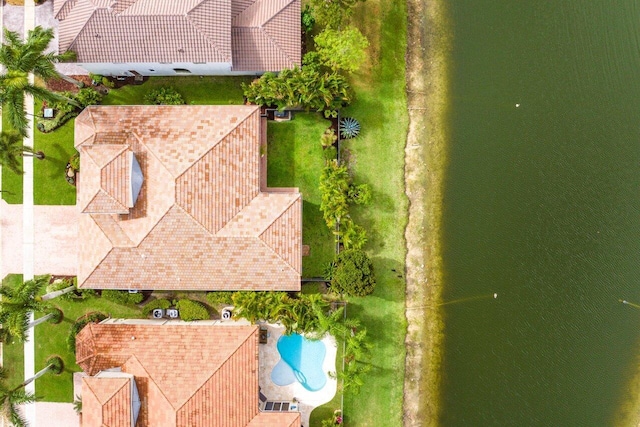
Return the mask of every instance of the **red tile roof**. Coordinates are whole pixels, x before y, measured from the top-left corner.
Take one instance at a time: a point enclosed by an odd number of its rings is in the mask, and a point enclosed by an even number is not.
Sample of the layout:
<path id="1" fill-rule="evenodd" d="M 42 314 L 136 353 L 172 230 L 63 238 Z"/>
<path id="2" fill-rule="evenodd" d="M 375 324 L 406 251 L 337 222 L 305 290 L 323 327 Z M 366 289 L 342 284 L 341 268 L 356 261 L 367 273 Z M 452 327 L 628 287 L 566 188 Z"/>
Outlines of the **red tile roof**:
<path id="1" fill-rule="evenodd" d="M 117 367 L 134 376 L 142 404 L 136 427 L 154 426 L 173 427 L 212 426 L 242 427 L 246 426 L 281 427 L 300 426 L 300 413 L 260 413 L 258 409 L 258 328 L 254 326 L 229 326 L 170 323 L 165 325 L 89 324 L 76 336 L 76 362 L 90 376 L 102 370 Z M 89 377 L 84 380 L 83 393 L 83 425 L 87 427 L 106 425 L 116 426 L 129 415 L 130 401 L 121 390 L 126 384 L 121 379 Z M 103 424 L 84 424 L 89 420 Z M 114 420 L 109 425 L 105 420 Z"/>
<path id="2" fill-rule="evenodd" d="M 54 1 L 54 15 L 59 21 L 59 51 L 76 51 L 78 62 L 99 63 L 218 62 L 231 64 L 234 71 L 276 71 L 301 64 L 300 0 L 58 0 Z"/>
<path id="3" fill-rule="evenodd" d="M 78 184 L 78 204 L 82 212 L 79 230 L 80 247 L 78 281 L 81 288 L 212 290 L 300 290 L 301 259 L 302 199 L 297 189 L 278 189 L 261 191 L 260 150 L 262 126 L 266 126 L 258 108 L 253 106 L 142 106 L 98 107 L 86 108 L 76 120 L 76 146 L 79 151 L 83 169 Z M 135 206 L 129 210 L 123 195 L 126 191 L 120 184 L 128 179 L 127 162 L 117 163 L 124 153 L 133 153 L 141 166 L 144 182 Z"/>

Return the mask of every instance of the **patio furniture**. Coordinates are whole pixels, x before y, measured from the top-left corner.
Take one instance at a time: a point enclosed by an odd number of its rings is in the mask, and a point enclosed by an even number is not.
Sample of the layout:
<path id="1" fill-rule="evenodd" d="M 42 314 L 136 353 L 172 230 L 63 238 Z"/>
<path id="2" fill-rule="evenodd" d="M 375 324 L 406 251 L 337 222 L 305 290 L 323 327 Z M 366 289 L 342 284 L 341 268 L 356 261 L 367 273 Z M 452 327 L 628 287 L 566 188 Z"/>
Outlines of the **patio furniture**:
<path id="1" fill-rule="evenodd" d="M 262 344 L 267 344 L 268 342 L 268 330 L 266 326 L 260 326 L 259 333 L 259 343 Z"/>

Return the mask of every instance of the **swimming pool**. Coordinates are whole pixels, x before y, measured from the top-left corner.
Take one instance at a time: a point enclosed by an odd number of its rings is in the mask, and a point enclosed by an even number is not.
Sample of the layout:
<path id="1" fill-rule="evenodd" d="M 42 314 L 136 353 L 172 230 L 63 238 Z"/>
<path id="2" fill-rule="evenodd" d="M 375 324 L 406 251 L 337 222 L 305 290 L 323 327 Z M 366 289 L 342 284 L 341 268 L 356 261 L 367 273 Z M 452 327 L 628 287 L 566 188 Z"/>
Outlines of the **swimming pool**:
<path id="1" fill-rule="evenodd" d="M 297 381 L 306 389 L 310 391 L 317 391 L 323 388 L 327 381 L 326 374 L 323 372 L 322 367 L 326 353 L 326 349 L 325 344 L 321 341 L 311 341 L 298 334 L 280 336 L 277 344 L 277 348 L 281 358 L 271 372 L 271 378 L 274 383 L 280 386 L 285 386 Z"/>

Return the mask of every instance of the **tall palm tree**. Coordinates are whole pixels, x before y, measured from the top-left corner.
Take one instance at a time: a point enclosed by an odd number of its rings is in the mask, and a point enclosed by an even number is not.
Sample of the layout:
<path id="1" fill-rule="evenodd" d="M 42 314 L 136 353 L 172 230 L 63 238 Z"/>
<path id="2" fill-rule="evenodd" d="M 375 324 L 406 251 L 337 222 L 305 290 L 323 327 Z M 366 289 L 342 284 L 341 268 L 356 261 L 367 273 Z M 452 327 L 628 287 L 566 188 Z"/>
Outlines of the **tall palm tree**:
<path id="1" fill-rule="evenodd" d="M 36 398 L 34 394 L 26 392 L 23 385 L 13 388 L 9 387 L 6 383 L 7 373 L 4 367 L 0 367 L 0 418 L 4 424 L 8 424 L 18 427 L 26 426 L 27 423 L 23 416 L 18 412 L 18 405 L 27 404 L 35 402 Z"/>
<path id="2" fill-rule="evenodd" d="M 54 36 L 53 29 L 45 29 L 39 26 L 29 31 L 26 41 L 22 40 L 18 34 L 5 28 L 4 33 L 5 42 L 0 48 L 0 64 L 5 67 L 5 72 L 0 75 L 0 102 L 7 113 L 10 124 L 23 136 L 27 136 L 27 128 L 28 122 L 24 106 L 24 95 L 29 94 L 38 99 L 53 103 L 60 101 L 66 101 L 78 106 L 76 102 L 29 82 L 29 72 L 44 80 L 63 77 L 55 68 L 55 62 L 71 59 L 74 54 L 69 52 L 59 55 L 52 53 L 44 53 Z"/>
<path id="3" fill-rule="evenodd" d="M 2 298 L 0 302 L 0 322 L 2 325 L 2 331 L 0 337 L 7 339 L 15 339 L 23 343 L 26 339 L 26 334 L 27 330 L 53 318 L 57 315 L 60 315 L 60 311 L 55 309 L 45 302 L 38 295 L 41 290 L 49 281 L 49 276 L 39 276 L 32 280 L 25 282 L 20 286 L 14 287 L 4 284 L 0 288 L 0 295 Z M 29 316 L 30 312 L 48 312 L 48 314 L 39 318 L 33 322 L 29 322 Z"/>
<path id="4" fill-rule="evenodd" d="M 6 370 L 0 366 L 0 419 L 4 426 L 6 422 L 15 427 L 27 427 L 27 422 L 17 409 L 18 405 L 33 403 L 37 400 L 35 395 L 25 390 L 26 386 L 48 372 L 52 372 L 58 374 L 62 372 L 64 364 L 61 358 L 57 356 L 52 356 L 47 359 L 47 366 L 39 371 L 32 377 L 26 380 L 13 389 L 6 384 L 7 374 Z"/>
<path id="5" fill-rule="evenodd" d="M 31 147 L 23 145 L 23 140 L 20 134 L 14 131 L 0 132 L 0 165 L 8 168 L 13 172 L 17 174 L 21 174 L 25 173 L 22 169 L 18 158 L 24 156 L 33 156 L 41 160 L 45 157 L 42 151 L 35 152 Z"/>

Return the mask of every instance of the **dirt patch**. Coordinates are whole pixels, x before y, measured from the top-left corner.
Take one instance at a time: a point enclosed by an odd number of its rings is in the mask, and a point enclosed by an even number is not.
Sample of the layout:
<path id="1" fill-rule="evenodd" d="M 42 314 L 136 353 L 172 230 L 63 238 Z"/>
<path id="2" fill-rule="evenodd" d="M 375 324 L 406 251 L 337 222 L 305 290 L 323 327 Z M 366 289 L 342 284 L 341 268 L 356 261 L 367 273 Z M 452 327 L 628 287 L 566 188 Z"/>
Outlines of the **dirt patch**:
<path id="1" fill-rule="evenodd" d="M 77 85 L 71 82 L 61 79 L 49 79 L 46 83 L 46 88 L 52 91 L 59 92 L 68 91 L 73 93 L 77 93 L 79 89 Z M 78 81 L 84 83 L 85 87 L 91 86 L 91 80 L 88 76 L 82 75 L 68 77 Z"/>
<path id="2" fill-rule="evenodd" d="M 441 228 L 443 175 L 446 163 L 448 93 L 449 30 L 444 0 L 408 0 L 407 94 L 410 123 L 405 151 L 405 186 L 410 205 L 408 223 L 405 235 L 407 244 L 406 267 L 407 271 L 406 310 L 408 329 L 405 343 L 407 351 L 404 392 L 404 426 L 436 426 L 439 418 L 439 394 L 441 379 L 443 324 L 440 305 L 442 286 Z"/>

